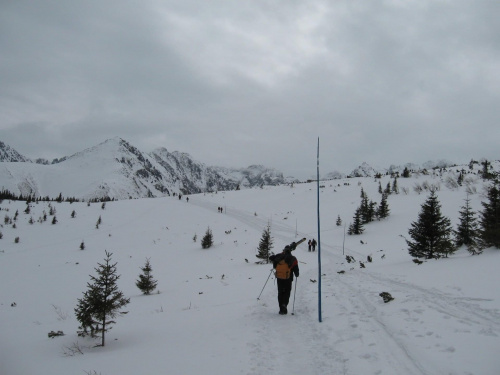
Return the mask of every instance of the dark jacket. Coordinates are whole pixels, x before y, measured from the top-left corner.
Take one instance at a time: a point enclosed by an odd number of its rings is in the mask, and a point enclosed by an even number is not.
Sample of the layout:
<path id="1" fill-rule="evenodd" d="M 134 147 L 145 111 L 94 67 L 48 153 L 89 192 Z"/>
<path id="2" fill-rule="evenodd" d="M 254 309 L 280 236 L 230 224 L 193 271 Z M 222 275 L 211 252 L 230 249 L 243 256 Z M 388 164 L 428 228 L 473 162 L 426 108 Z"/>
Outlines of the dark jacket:
<path id="1" fill-rule="evenodd" d="M 276 268 L 277 265 L 283 258 L 288 265 L 289 265 L 292 272 L 291 273 L 290 279 L 293 280 L 293 274 L 297 277 L 299 276 L 299 271 L 298 262 L 295 256 L 293 256 L 290 252 L 286 251 L 283 252 L 275 255 L 270 256 L 269 258 L 273 263 L 273 268 Z"/>

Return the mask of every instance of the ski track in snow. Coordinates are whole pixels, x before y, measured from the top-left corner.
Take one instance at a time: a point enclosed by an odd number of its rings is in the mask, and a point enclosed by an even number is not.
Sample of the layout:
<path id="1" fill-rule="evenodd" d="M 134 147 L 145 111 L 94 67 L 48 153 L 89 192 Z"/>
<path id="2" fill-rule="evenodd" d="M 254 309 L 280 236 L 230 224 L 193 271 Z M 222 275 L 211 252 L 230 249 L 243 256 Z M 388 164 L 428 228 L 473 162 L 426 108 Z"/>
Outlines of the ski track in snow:
<path id="1" fill-rule="evenodd" d="M 381 291 L 389 290 L 400 296 L 405 296 L 400 313 L 406 321 L 410 332 L 415 332 L 415 337 L 438 336 L 439 334 L 425 329 L 425 321 L 420 316 L 424 310 L 442 315 L 444 319 L 452 319 L 464 326 L 464 330 L 476 330 L 491 336 L 500 335 L 500 312 L 496 310 L 481 309 L 474 298 L 454 297 L 434 289 L 429 289 L 387 277 L 380 274 L 355 271 L 341 276 L 334 273 L 324 274 L 322 278 L 322 293 L 323 307 L 328 303 L 333 306 L 333 311 L 328 311 L 329 315 L 323 314 L 323 323 L 318 322 L 317 301 L 317 284 L 309 282 L 318 277 L 316 268 L 301 270 L 301 276 L 298 281 L 301 292 L 296 295 L 295 316 L 278 316 L 276 284 L 270 282 L 260 301 L 249 311 L 249 317 L 254 320 L 258 339 L 248 344 L 251 357 L 255 359 L 255 364 L 249 370 L 248 375 L 257 375 L 264 369 L 274 374 L 394 374 L 421 375 L 448 374 L 420 355 L 413 342 L 413 338 L 391 328 L 391 317 L 373 303 Z M 231 207 L 225 214 L 254 229 L 261 230 L 267 225 L 268 221 L 248 212 Z M 325 270 L 331 264 L 343 262 L 344 258 L 340 254 L 342 248 L 321 242 L 322 262 Z M 295 228 L 278 222 L 272 222 L 273 236 L 286 241 L 298 234 L 301 238 L 303 233 L 296 233 Z M 192 199 L 193 204 L 213 211 L 217 205 Z M 442 339 L 441 351 L 453 352 L 453 345 Z M 359 345 L 349 345 L 356 341 L 361 341 L 366 349 L 363 353 L 358 352 Z M 288 313 L 292 312 L 293 289 Z M 304 358 L 309 358 L 309 362 L 304 362 Z M 391 373 L 387 372 L 388 367 L 392 369 Z"/>

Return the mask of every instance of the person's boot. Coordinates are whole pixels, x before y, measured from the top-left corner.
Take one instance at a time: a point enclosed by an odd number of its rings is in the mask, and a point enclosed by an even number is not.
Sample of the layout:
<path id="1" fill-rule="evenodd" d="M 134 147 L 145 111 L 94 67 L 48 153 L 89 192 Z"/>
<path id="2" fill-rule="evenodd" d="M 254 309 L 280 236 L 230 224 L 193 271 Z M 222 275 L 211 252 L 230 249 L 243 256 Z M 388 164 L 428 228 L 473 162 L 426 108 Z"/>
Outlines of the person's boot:
<path id="1" fill-rule="evenodd" d="M 282 305 L 284 304 L 280 305 L 280 309 L 279 313 L 280 315 L 284 315 L 287 314 L 287 310 L 286 305 Z"/>

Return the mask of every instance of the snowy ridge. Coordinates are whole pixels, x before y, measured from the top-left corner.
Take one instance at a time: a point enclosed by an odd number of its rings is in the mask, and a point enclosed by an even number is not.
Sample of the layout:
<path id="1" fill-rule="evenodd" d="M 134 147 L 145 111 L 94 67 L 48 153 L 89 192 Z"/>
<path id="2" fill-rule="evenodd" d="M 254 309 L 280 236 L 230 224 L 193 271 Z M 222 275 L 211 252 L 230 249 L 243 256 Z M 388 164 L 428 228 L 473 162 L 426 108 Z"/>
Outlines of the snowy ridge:
<path id="1" fill-rule="evenodd" d="M 225 190 L 232 190 L 238 187 L 249 187 L 264 185 L 275 185 L 286 182 L 281 173 L 261 166 L 237 170 L 220 170 L 195 161 L 186 153 L 174 152 L 170 153 L 164 148 L 158 149 L 149 154 L 143 152 L 118 136 L 95 146 L 61 159 L 50 165 L 21 162 L 28 160 L 7 145 L 2 144 L 2 153 L 5 157 L 6 162 L 0 164 L 0 186 L 16 194 L 56 197 L 61 194 L 65 197 L 74 197 L 80 199 L 99 199 L 103 198 L 126 199 L 146 197 L 161 197 L 176 194 L 189 194 Z"/>

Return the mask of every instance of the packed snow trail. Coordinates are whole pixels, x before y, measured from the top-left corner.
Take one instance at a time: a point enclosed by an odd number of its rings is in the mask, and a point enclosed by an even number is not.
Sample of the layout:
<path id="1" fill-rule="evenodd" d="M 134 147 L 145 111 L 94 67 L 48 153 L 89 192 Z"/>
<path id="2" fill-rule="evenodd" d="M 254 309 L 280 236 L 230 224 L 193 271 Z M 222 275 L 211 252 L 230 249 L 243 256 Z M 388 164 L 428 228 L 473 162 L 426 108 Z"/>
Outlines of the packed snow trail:
<path id="1" fill-rule="evenodd" d="M 441 320 L 445 323 L 449 319 L 463 328 L 463 333 L 473 329 L 486 336 L 497 337 L 500 333 L 500 311 L 478 307 L 479 299 L 454 297 L 441 292 L 382 275 L 371 270 L 361 270 L 357 263 L 345 264 L 344 256 L 340 255 L 342 247 L 321 242 L 323 278 L 322 279 L 323 323 L 318 323 L 316 253 L 298 252 L 301 274 L 298 281 L 295 305 L 295 316 L 278 316 L 276 283 L 270 281 L 260 300 L 250 310 L 248 318 L 254 321 L 258 339 L 247 344 L 256 364 L 249 370 L 248 375 L 255 375 L 264 369 L 274 374 L 373 374 L 444 375 L 455 373 L 440 367 L 438 358 L 441 354 L 452 356 L 455 350 L 453 337 L 445 337 L 439 326 L 427 327 L 427 321 Z M 268 221 L 249 212 L 230 207 L 225 214 L 254 229 L 261 230 L 267 225 Z M 273 235 L 286 243 L 292 238 L 310 235 L 298 232 L 293 227 L 277 222 L 272 222 Z M 398 296 L 398 310 L 383 304 L 378 294 L 383 291 L 391 291 Z M 217 208 L 213 204 L 192 200 L 196 205 L 210 209 Z M 346 249 L 348 253 L 364 259 L 361 253 Z M 293 289 L 289 309 L 289 315 L 293 306 Z M 401 332 L 399 328 L 403 324 L 409 332 Z M 345 274 L 336 274 L 340 268 L 346 270 Z M 359 352 L 360 342 L 365 351 Z M 430 348 L 431 344 L 435 346 L 435 350 Z"/>

